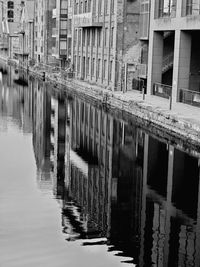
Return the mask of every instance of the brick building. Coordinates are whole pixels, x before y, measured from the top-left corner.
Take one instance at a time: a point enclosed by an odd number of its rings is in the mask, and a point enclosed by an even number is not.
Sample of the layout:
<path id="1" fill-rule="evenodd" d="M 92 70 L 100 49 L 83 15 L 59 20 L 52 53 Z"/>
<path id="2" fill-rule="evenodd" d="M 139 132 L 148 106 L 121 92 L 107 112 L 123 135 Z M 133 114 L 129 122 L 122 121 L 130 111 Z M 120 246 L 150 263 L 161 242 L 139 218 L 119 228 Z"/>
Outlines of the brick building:
<path id="1" fill-rule="evenodd" d="M 73 42 L 72 47 L 72 61 L 76 78 L 114 90 L 121 90 L 132 89 L 132 79 L 137 76 L 136 67 L 139 61 L 139 53 L 140 49 L 139 40 L 139 1 L 135 0 L 126 0 L 122 1 L 118 0 L 99 1 L 87 0 L 89 1 L 76 0 L 73 7 L 72 38 Z"/>
<path id="2" fill-rule="evenodd" d="M 56 6 L 56 0 L 35 0 L 35 14 L 34 18 L 35 24 L 35 43 L 34 47 L 35 53 L 35 58 L 36 62 L 48 63 L 49 61 L 53 60 L 51 56 L 52 54 L 52 48 L 54 45 L 55 40 L 52 37 L 52 22 L 53 24 L 52 15 L 53 10 Z"/>

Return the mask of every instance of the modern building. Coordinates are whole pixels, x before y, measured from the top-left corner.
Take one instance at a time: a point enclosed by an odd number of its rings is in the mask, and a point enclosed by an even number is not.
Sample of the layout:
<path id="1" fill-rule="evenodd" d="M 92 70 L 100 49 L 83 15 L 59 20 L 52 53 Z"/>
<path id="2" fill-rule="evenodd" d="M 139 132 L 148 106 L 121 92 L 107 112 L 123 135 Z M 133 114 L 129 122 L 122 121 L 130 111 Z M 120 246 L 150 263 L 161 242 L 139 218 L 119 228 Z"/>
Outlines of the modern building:
<path id="1" fill-rule="evenodd" d="M 67 33 L 68 13 L 68 0 L 57 0 L 56 3 L 56 8 L 54 9 L 52 14 L 53 22 L 52 36 L 55 40 L 54 42 L 54 46 L 52 49 L 53 55 L 59 62 L 61 67 L 65 67 L 67 59 Z"/>
<path id="2" fill-rule="evenodd" d="M 137 67 L 138 79 L 135 84 L 134 89 L 140 90 L 141 91 L 143 86 L 144 87 L 146 88 L 147 83 L 147 79 L 148 59 L 148 55 L 149 37 L 150 17 L 150 0 L 141 0 L 140 3 L 140 16 L 139 33 L 141 50 L 140 53 L 140 60 Z"/>
<path id="3" fill-rule="evenodd" d="M 140 9 L 139 1 L 115 0 L 102 1 L 100 0 L 96 1 L 92 0 L 84 1 L 80 0 L 78 1 L 74 1 L 73 9 L 72 34 L 72 61 L 76 79 L 77 78 L 113 90 L 121 90 L 132 89 L 132 79 L 137 76 L 136 67 L 139 61 L 140 48 L 139 41 L 139 7 Z"/>
<path id="4" fill-rule="evenodd" d="M 182 102 L 195 105 L 200 105 L 200 55 L 198 46 L 200 29 L 200 5 L 199 1 L 188 1 L 182 0 L 178 1 L 174 0 L 156 0 L 151 2 L 149 44 L 148 73 L 147 94 L 157 95 L 163 97 L 168 97 L 172 95 L 173 102 Z"/>

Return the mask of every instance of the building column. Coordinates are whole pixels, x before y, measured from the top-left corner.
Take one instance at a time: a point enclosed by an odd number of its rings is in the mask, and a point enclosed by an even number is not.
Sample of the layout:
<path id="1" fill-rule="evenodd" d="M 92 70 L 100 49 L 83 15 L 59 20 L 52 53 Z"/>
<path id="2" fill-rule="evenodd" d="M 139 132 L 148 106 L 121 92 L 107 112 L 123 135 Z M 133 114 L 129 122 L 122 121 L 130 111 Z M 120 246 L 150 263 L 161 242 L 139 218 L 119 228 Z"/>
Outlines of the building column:
<path id="1" fill-rule="evenodd" d="M 178 90 L 178 89 L 182 88 L 185 89 L 189 89 L 189 80 L 190 70 L 191 50 L 191 39 L 192 39 L 190 34 L 184 31 L 176 30 L 175 33 L 175 43 L 174 54 L 173 75 L 173 80 L 172 97 L 172 101 L 176 102 L 179 101 Z"/>
<path id="2" fill-rule="evenodd" d="M 162 72 L 163 52 L 163 32 L 150 31 L 149 45 L 149 49 L 148 64 L 148 71 L 147 90 L 147 94 L 150 95 L 152 94 L 153 85 L 155 82 L 160 83 L 162 82 Z"/>

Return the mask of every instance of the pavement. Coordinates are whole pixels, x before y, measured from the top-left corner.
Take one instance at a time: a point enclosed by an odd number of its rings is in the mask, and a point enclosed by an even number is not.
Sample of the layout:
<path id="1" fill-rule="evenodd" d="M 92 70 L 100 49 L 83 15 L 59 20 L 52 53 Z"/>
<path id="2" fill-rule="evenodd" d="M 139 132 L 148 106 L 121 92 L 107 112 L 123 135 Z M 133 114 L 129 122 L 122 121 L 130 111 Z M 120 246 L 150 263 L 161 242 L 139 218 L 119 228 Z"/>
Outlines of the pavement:
<path id="1" fill-rule="evenodd" d="M 170 115 L 178 120 L 182 120 L 184 122 L 194 124 L 200 127 L 200 107 L 197 107 L 186 104 L 180 103 L 173 103 L 172 101 L 172 108 L 170 111 L 170 103 L 168 99 L 162 98 L 157 96 L 149 95 L 145 95 L 145 100 L 143 100 L 143 95 L 138 91 L 130 91 L 125 93 L 119 92 L 115 92 L 114 95 L 115 97 L 124 101 L 135 101 L 139 104 L 144 107 L 149 107 L 159 112 L 161 112 L 166 115 Z"/>

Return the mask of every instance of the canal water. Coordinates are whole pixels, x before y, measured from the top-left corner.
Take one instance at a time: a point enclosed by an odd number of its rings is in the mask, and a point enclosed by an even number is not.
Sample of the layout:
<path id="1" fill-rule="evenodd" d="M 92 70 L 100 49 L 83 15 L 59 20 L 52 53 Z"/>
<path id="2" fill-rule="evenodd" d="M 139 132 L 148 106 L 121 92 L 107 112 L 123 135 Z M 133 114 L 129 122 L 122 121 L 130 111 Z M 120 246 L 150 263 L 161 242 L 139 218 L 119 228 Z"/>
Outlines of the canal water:
<path id="1" fill-rule="evenodd" d="M 200 151 L 198 146 L 172 136 L 133 117 L 116 110 L 110 110 L 101 104 L 31 77 L 10 67 L 0 67 L 0 267 L 54 267 L 67 266 L 74 267 L 85 266 L 89 267 L 148 266 L 170 267 L 175 266 L 200 266 Z"/>

